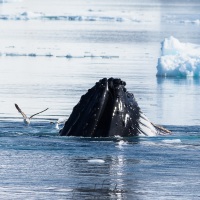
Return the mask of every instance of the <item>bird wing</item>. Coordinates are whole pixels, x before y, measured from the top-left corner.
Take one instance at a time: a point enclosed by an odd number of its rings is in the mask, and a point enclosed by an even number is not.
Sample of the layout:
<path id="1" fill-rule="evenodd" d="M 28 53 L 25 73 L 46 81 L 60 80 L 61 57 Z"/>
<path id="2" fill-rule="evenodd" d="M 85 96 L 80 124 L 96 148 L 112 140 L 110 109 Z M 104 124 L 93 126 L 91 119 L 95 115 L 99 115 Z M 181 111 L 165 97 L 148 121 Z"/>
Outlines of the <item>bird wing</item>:
<path id="1" fill-rule="evenodd" d="M 46 108 L 45 110 L 39 112 L 32 115 L 31 115 L 29 119 L 33 118 L 34 116 L 39 114 L 49 109 L 50 108 Z"/>
<path id="2" fill-rule="evenodd" d="M 25 113 L 23 112 L 22 111 L 16 103 L 15 106 L 19 113 L 21 113 L 21 114 L 25 120 L 26 118 L 27 120 L 27 117 Z"/>

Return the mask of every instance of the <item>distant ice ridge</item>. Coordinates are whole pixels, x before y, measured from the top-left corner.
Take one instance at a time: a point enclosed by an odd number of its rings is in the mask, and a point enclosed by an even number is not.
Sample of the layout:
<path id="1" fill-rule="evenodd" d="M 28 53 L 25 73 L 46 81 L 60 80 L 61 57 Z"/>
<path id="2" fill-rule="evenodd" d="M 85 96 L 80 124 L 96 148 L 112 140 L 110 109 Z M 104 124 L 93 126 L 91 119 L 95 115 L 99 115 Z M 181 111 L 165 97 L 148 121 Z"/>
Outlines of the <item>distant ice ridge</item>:
<path id="1" fill-rule="evenodd" d="M 147 22 L 149 21 L 142 19 L 145 17 L 141 16 L 136 16 L 135 18 L 135 15 L 129 13 L 101 12 L 100 11 L 96 12 L 90 10 L 80 14 L 64 14 L 60 15 L 48 14 L 40 12 L 36 12 L 26 11 L 21 13 L 13 14 L 1 14 L 0 16 L 0 20 L 55 20 L 74 21 L 99 21 L 118 22 L 122 22 L 127 21 L 139 23 L 142 22 Z"/>
<path id="2" fill-rule="evenodd" d="M 2 48 L 2 51 L 0 48 L 0 57 L 48 57 L 65 58 L 69 59 L 86 58 L 90 58 L 95 59 L 93 58 L 108 59 L 112 59 L 119 58 L 119 56 L 115 55 L 107 55 L 103 52 L 99 52 L 99 54 L 95 55 L 93 53 L 87 52 L 79 52 L 74 55 L 69 54 L 69 53 L 67 54 L 61 50 L 60 52 L 56 52 L 54 51 L 50 52 L 42 51 L 38 49 L 35 50 L 35 52 L 31 52 L 30 50 L 26 49 L 22 51 L 20 48 L 10 47 L 6 48 Z"/>
<path id="3" fill-rule="evenodd" d="M 163 16 L 164 21 L 168 22 L 169 23 L 174 23 L 189 24 L 200 25 L 200 15 L 198 14 L 191 15 L 185 14 L 180 14 L 178 15 L 167 15 Z"/>
<path id="4" fill-rule="evenodd" d="M 17 2 L 21 2 L 23 0 L 0 0 L 0 3 L 8 3 Z"/>
<path id="5" fill-rule="evenodd" d="M 89 54 L 91 55 L 86 54 L 88 55 L 73 56 L 69 54 L 65 55 L 54 55 L 50 53 L 45 54 L 29 53 L 1 53 L 0 51 L 0 57 L 6 56 L 9 57 L 7 56 L 14 57 L 22 57 L 20 56 L 25 57 L 48 57 L 65 58 L 69 59 L 76 58 L 95 58 L 108 59 L 119 58 L 119 56 L 105 55 L 97 55 Z"/>
<path id="6" fill-rule="evenodd" d="M 172 77 L 200 77 L 200 45 L 189 43 L 182 43 L 177 39 L 172 36 L 168 37 L 170 38 L 165 38 L 163 42 L 161 44 L 161 56 L 158 60 L 157 71 L 157 76 Z"/>
<path id="7" fill-rule="evenodd" d="M 3 20 L 28 20 L 33 19 L 31 20 L 39 19 L 43 19 L 41 18 L 45 15 L 43 13 L 37 12 L 23 12 L 19 14 L 9 15 L 10 14 L 6 15 L 0 15 L 0 19 Z"/>

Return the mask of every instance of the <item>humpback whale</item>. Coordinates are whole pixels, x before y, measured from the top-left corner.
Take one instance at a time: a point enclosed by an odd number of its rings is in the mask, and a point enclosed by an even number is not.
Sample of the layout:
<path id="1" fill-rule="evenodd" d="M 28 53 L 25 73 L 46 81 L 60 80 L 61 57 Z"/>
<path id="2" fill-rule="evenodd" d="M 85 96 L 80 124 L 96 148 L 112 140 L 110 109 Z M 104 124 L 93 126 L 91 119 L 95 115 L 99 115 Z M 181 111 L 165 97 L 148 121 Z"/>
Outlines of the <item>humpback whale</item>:
<path id="1" fill-rule="evenodd" d="M 166 134 L 170 134 L 170 131 L 149 121 L 147 117 L 143 113 L 140 108 L 133 94 L 128 92 L 125 87 L 126 83 L 120 79 L 112 78 L 104 78 L 98 81 L 86 94 L 84 94 L 81 98 L 77 105 L 74 107 L 72 112 L 68 119 L 65 123 L 64 127 L 60 131 L 60 136 L 72 136 L 95 137 L 110 137 L 118 135 L 122 137 L 139 136 L 153 136 Z"/>
<path id="2" fill-rule="evenodd" d="M 34 114 L 29 117 L 27 117 L 27 115 L 21 110 L 17 104 L 15 104 L 15 106 L 18 111 L 22 116 L 24 120 L 24 123 L 28 125 L 30 124 L 30 120 L 35 116 L 49 109 L 47 107 L 46 109 Z"/>

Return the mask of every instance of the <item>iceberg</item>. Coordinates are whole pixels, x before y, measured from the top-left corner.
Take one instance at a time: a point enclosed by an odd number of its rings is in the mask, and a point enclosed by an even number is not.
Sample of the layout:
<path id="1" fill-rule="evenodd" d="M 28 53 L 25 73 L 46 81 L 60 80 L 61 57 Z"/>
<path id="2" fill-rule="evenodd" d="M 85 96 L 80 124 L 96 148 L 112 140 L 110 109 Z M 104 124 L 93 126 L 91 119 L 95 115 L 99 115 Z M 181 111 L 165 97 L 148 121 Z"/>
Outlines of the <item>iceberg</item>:
<path id="1" fill-rule="evenodd" d="M 161 42 L 161 56 L 158 60 L 157 69 L 157 76 L 168 77 L 200 77 L 200 45 L 189 43 L 182 43 L 177 39 L 172 36 L 168 37 L 170 38 L 165 38 L 163 42 Z"/>

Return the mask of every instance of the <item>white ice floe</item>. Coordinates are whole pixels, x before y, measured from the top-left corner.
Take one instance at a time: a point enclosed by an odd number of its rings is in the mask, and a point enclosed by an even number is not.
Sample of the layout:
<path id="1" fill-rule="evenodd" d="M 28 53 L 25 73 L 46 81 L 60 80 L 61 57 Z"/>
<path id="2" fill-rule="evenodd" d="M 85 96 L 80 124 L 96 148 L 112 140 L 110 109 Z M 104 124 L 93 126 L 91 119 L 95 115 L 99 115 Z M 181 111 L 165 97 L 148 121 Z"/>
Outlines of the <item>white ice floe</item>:
<path id="1" fill-rule="evenodd" d="M 101 159 L 91 159 L 87 161 L 90 163 L 105 163 L 105 161 Z"/>
<path id="2" fill-rule="evenodd" d="M 0 20 L 31 20 L 42 19 L 44 16 L 44 14 L 39 12 L 36 12 L 26 11 L 18 14 L 14 14 L 0 15 Z"/>
<path id="3" fill-rule="evenodd" d="M 193 24 L 200 25 L 200 19 L 195 19 L 197 20 L 182 20 L 179 22 L 186 24 Z"/>
<path id="4" fill-rule="evenodd" d="M 177 39 L 172 36 L 168 38 L 165 38 L 163 42 L 161 44 L 161 56 L 158 60 L 157 71 L 157 76 L 172 77 L 185 77 L 189 76 L 194 77 L 200 77 L 200 45 L 189 43 L 182 43 Z"/>
<path id="5" fill-rule="evenodd" d="M 115 12 L 95 12 L 88 11 L 76 13 L 62 13 L 64 14 L 52 13 L 36 12 L 28 11 L 24 11 L 20 13 L 8 13 L 0 14 L 0 20 L 41 20 L 62 21 L 91 21 L 91 22 L 95 21 L 106 22 L 128 22 L 139 23 L 143 22 L 147 23 L 152 21 L 147 19 L 145 16 L 133 13 Z"/>
<path id="6" fill-rule="evenodd" d="M 112 15 L 112 13 L 109 17 L 109 15 L 101 14 L 102 15 L 96 14 L 84 13 L 83 15 L 69 14 L 70 15 L 62 14 L 64 15 L 46 14 L 41 12 L 37 12 L 25 11 L 25 12 L 13 14 L 8 14 L 0 15 L 0 19 L 3 20 L 54 20 L 59 21 L 57 20 L 72 21 L 103 21 L 118 22 L 129 21 L 133 21 L 133 20 L 129 18 L 129 19 L 123 16 Z"/>
<path id="7" fill-rule="evenodd" d="M 0 49 L 0 58 L 1 56 L 4 57 L 48 57 L 65 58 L 69 59 L 84 58 L 90 58 L 95 59 L 93 58 L 108 59 L 115 59 L 120 57 L 116 55 L 107 55 L 100 53 L 99 55 L 89 54 L 86 55 L 83 53 L 79 55 L 73 55 L 60 52 L 56 53 L 54 51 L 50 52 L 45 52 L 45 49 L 43 52 L 39 50 L 35 50 L 35 52 L 34 53 L 30 52 L 23 51 L 19 48 L 15 48 L 15 50 L 13 50 L 13 52 L 4 48 L 2 48 L 3 50 Z M 58 54 L 59 53 L 61 54 Z"/>

